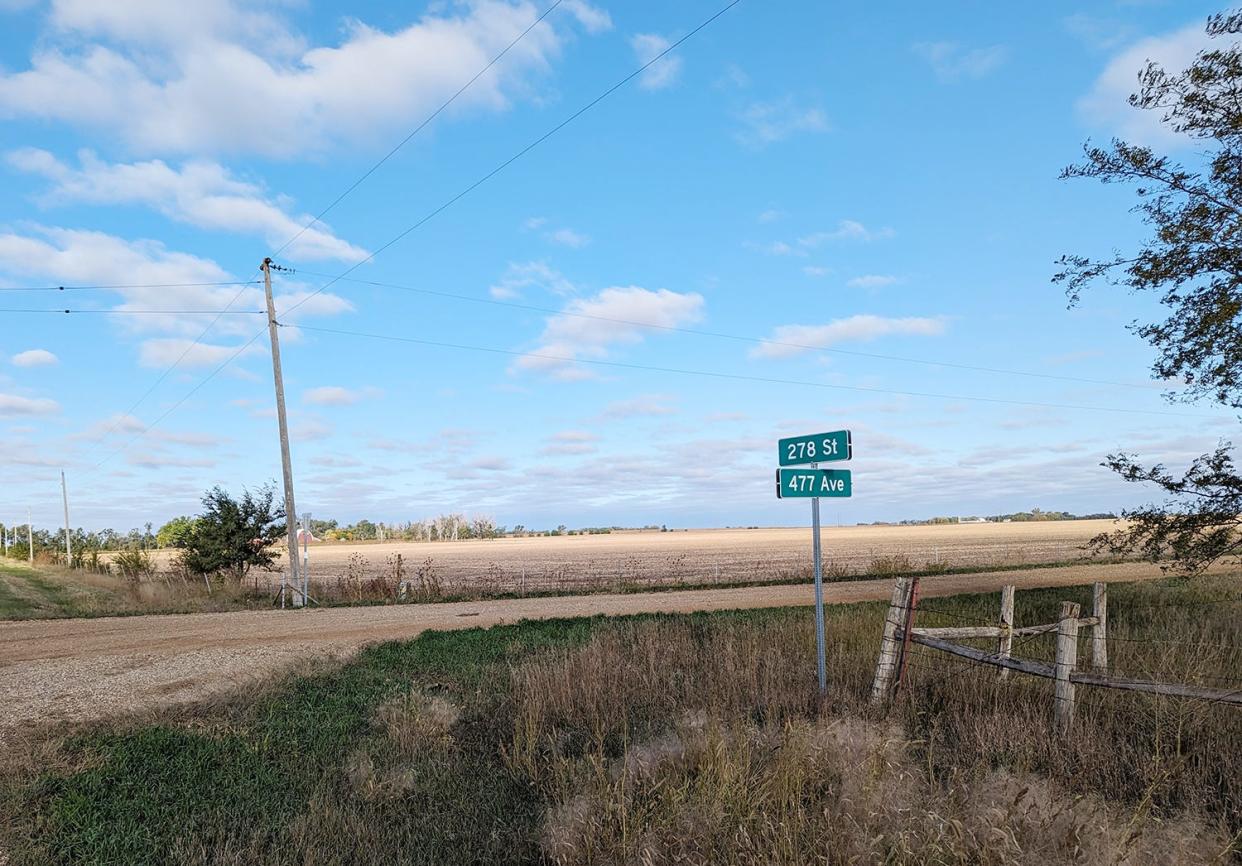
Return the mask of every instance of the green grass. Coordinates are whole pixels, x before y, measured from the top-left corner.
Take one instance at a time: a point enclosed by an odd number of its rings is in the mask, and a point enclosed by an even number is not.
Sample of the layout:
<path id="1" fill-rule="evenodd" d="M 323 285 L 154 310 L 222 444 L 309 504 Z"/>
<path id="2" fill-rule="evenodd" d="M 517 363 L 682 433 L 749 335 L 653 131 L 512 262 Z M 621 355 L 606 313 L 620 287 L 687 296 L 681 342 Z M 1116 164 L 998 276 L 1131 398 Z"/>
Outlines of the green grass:
<path id="1" fill-rule="evenodd" d="M 616 761 L 633 741 L 657 735 L 685 711 L 700 706 L 733 706 L 750 725 L 815 716 L 807 647 L 809 610 L 796 608 L 698 614 L 557 620 L 439 633 L 368 647 L 346 664 L 286 677 L 266 689 L 195 708 L 168 709 L 154 719 L 102 724 L 15 757 L 0 789 L 0 847 L 22 864 L 303 863 L 542 863 L 541 828 L 550 808 L 581 782 L 583 763 Z M 962 678 L 946 683 L 918 665 L 912 673 L 918 698 L 900 711 L 935 778 L 952 778 L 979 762 L 1053 774 L 1073 769 L 1063 783 L 1135 803 L 1146 797 L 1146 776 L 1208 758 L 1196 749 L 1220 749 L 1231 729 L 1198 729 L 1172 712 L 1148 726 L 1151 704 L 1125 695 L 1098 716 L 1083 712 L 1096 737 L 1083 757 L 1042 751 L 1048 738 L 988 755 L 971 753 Z M 538 773 L 517 772 L 511 759 L 524 706 L 538 696 L 518 690 L 517 671 L 533 670 L 553 679 L 583 648 L 610 635 L 624 648 L 647 628 L 666 630 L 671 680 L 646 692 L 626 693 L 584 678 L 562 684 L 565 693 L 592 722 L 541 717 L 547 733 L 528 740 Z M 830 713 L 861 713 L 885 605 L 869 603 L 827 609 L 834 696 Z M 1165 581 L 1113 587 L 1113 621 L 1121 636 L 1159 625 L 1166 611 L 1188 628 L 1208 610 L 1237 613 L 1238 591 Z M 403 748 L 377 721 L 377 709 L 412 690 L 461 708 L 450 738 L 422 738 L 415 749 Z M 1220 764 L 1215 793 L 1194 773 L 1162 795 L 1170 809 L 1207 802 L 1242 828 L 1237 802 L 1238 780 L 1226 777 L 1242 763 L 1238 754 L 1210 758 Z M 1018 592 L 1017 624 L 1050 621 L 1063 598 L 1090 604 L 1089 586 Z M 927 626 L 995 616 L 996 594 L 929 600 L 955 616 L 924 614 Z M 1041 719 L 1048 703 L 1040 682 L 1000 687 L 989 677 L 977 712 L 995 711 L 999 695 L 1014 694 L 1029 702 L 1030 718 Z M 760 651 L 709 690 L 706 673 L 729 661 L 721 656 L 702 657 L 748 633 Z M 765 705 L 752 691 L 751 664 L 785 678 L 782 692 Z M 627 670 L 629 649 L 600 668 Z M 1157 762 L 1134 770 L 1121 760 Z M 1236 622 L 1230 640 L 1242 644 Z M 620 686 L 636 689 L 630 673 Z"/>
<path id="2" fill-rule="evenodd" d="M 597 624 L 596 620 L 534 622 L 500 629 L 426 634 L 415 641 L 373 645 L 343 668 L 290 679 L 261 699 L 211 720 L 203 731 L 166 723 L 117 731 L 103 729 L 71 738 L 66 745 L 68 761 L 88 768 L 66 776 L 45 775 L 25 793 L 23 807 L 41 816 L 31 862 L 157 864 L 189 839 L 205 850 L 245 849 L 260 862 L 276 862 L 290 843 L 291 824 L 313 799 L 337 796 L 346 757 L 374 739 L 371 720 L 375 707 L 415 681 L 464 700 L 475 697 L 477 716 L 464 720 L 469 727 L 488 728 L 484 710 L 506 665 L 541 649 L 584 641 Z M 446 765 L 424 767 L 418 776 L 426 779 L 420 808 L 408 816 L 434 843 L 426 850 L 449 857 L 455 836 L 475 834 L 480 819 L 495 825 L 493 861 L 518 840 L 500 825 L 525 814 L 529 822 L 537 817 L 528 791 L 497 771 L 489 751 L 467 748 Z M 433 784 L 450 776 L 452 784 Z"/>

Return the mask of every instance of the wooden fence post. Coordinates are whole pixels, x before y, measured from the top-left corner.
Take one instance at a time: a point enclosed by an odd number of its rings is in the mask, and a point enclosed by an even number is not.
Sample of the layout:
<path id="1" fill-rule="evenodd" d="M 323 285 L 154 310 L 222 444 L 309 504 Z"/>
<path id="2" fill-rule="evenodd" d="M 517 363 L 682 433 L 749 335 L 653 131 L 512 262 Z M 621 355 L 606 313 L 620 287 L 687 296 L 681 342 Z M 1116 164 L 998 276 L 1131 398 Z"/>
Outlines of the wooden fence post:
<path id="1" fill-rule="evenodd" d="M 1007 630 L 1000 636 L 997 655 L 1001 659 L 1010 659 L 1013 640 L 1012 630 L 1014 613 L 1014 603 L 1015 585 L 1005 585 L 1001 591 L 1000 618 L 1001 627 Z M 1010 671 L 1002 666 L 999 670 L 999 675 L 1002 680 L 1007 679 Z"/>
<path id="2" fill-rule="evenodd" d="M 910 649 L 918 601 L 920 578 L 916 576 L 911 579 L 908 603 L 904 622 L 896 689 L 905 688 Z"/>
<path id="3" fill-rule="evenodd" d="M 901 644 L 898 634 L 905 626 L 910 599 L 911 579 L 906 577 L 897 577 L 894 581 L 894 585 L 889 609 L 885 620 L 880 653 L 876 668 L 871 697 L 872 704 L 878 706 L 884 704 L 890 697 L 897 671 Z"/>
<path id="4" fill-rule="evenodd" d="M 1106 582 L 1094 582 L 1093 593 L 1093 615 L 1099 620 L 1092 630 L 1092 666 L 1098 672 L 1106 672 L 1108 668 L 1107 629 L 1107 593 Z"/>
<path id="5" fill-rule="evenodd" d="M 1055 679 L 1056 721 L 1059 732 L 1064 736 L 1068 735 L 1071 729 L 1074 715 L 1075 687 L 1071 678 L 1076 666 L 1080 608 L 1078 603 L 1062 601 L 1057 631 L 1054 672 Z"/>

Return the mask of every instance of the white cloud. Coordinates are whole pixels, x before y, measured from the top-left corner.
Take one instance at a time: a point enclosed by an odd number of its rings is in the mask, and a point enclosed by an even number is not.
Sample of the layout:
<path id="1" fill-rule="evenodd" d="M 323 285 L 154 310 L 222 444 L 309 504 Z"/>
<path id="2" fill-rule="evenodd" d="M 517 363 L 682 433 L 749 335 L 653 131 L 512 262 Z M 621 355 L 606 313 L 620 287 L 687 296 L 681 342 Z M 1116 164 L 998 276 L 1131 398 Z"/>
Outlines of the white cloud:
<path id="1" fill-rule="evenodd" d="M 593 432 L 581 430 L 568 430 L 558 432 L 549 437 L 552 441 L 559 442 L 573 442 L 577 443 L 598 441 L 600 437 Z"/>
<path id="2" fill-rule="evenodd" d="M 523 289 L 534 287 L 543 289 L 557 295 L 570 295 L 576 291 L 574 285 L 559 272 L 543 261 L 532 261 L 524 263 L 509 263 L 504 277 L 488 289 L 493 298 L 500 300 L 512 299 L 520 296 Z"/>
<path id="3" fill-rule="evenodd" d="M 980 79 L 997 68 L 1006 60 L 1007 50 L 1002 44 L 982 48 L 964 49 L 955 42 L 940 41 L 916 43 L 913 47 L 914 52 L 928 62 L 938 80 L 945 83 L 958 81 L 964 79 Z"/>
<path id="4" fill-rule="evenodd" d="M 783 212 L 777 209 L 767 209 L 760 213 L 757 219 L 761 223 L 769 223 L 774 222 L 780 219 L 784 216 Z"/>
<path id="5" fill-rule="evenodd" d="M 846 219 L 839 221 L 836 227 L 830 230 L 815 232 L 798 238 L 792 243 L 779 240 L 763 244 L 748 242 L 743 246 L 776 256 L 807 256 L 809 251 L 833 242 L 867 242 L 894 237 L 895 231 L 887 226 L 876 229 L 869 228 L 860 222 Z M 831 272 L 827 267 L 807 266 L 802 270 L 810 276 L 823 276 Z"/>
<path id="6" fill-rule="evenodd" d="M 583 0 L 563 0 L 561 7 L 573 15 L 588 33 L 595 34 L 604 32 L 612 28 L 612 21 L 607 11 L 593 6 Z"/>
<path id="7" fill-rule="evenodd" d="M 523 221 L 523 227 L 527 230 L 537 230 L 545 225 L 549 221 L 544 217 L 529 217 Z"/>
<path id="8" fill-rule="evenodd" d="M 806 248 L 815 248 L 832 241 L 858 241 L 865 242 L 893 237 L 894 231 L 890 228 L 870 229 L 858 221 L 848 219 L 839 221 L 838 225 L 832 230 L 813 233 L 798 239 L 799 246 Z"/>
<path id="9" fill-rule="evenodd" d="M 625 400 L 615 401 L 607 405 L 599 417 L 602 420 L 620 420 L 637 417 L 658 417 L 672 415 L 678 411 L 673 403 L 673 399 L 670 395 L 648 394 Z"/>
<path id="10" fill-rule="evenodd" d="M 253 334 L 264 318 L 257 314 L 264 306 L 262 289 L 257 286 L 201 285 L 232 280 L 231 275 L 213 261 L 169 250 L 155 240 L 130 241 L 100 232 L 33 226 L 28 234 L 0 233 L 0 271 L 67 284 L 124 285 L 115 291 L 121 302 L 109 308 L 121 312 L 132 310 L 167 310 L 173 312 L 115 317 L 124 334 L 171 334 L 171 339 L 152 340 L 140 349 L 140 362 L 145 365 L 171 364 L 212 319 L 211 312 L 228 308 L 232 313 L 220 316 L 212 332 L 231 337 Z M 353 309 L 347 300 L 327 292 L 317 294 L 294 283 L 284 284 L 275 298 L 278 314 L 301 302 L 306 302 L 286 317 L 293 322 L 312 315 L 332 315 Z M 182 363 L 203 365 L 220 362 L 237 347 L 209 345 L 195 347 Z M 284 335 L 295 340 L 297 331 L 291 328 Z M 207 315 L 177 311 L 205 311 Z"/>
<path id="11" fill-rule="evenodd" d="M 643 88 L 653 90 L 666 88 L 676 82 L 681 70 L 682 57 L 669 55 L 644 70 L 639 82 Z M 657 34 L 637 34 L 631 38 L 631 46 L 640 64 L 649 63 L 669 48 L 671 43 L 668 39 Z"/>
<path id="12" fill-rule="evenodd" d="M 704 298 L 696 293 L 679 293 L 664 289 L 654 291 L 635 286 L 606 288 L 591 298 L 572 300 L 562 313 L 549 319 L 534 353 L 553 357 L 522 356 L 515 363 L 515 368 L 540 371 L 563 379 L 588 378 L 592 374 L 573 364 L 569 359 L 606 357 L 610 345 L 639 343 L 650 330 L 642 325 L 668 328 L 686 324 L 701 318 Z"/>
<path id="13" fill-rule="evenodd" d="M 56 401 L 48 398 L 31 398 L 10 394 L 0 393 L 0 415 L 41 415 L 54 414 L 60 412 L 60 406 Z"/>
<path id="14" fill-rule="evenodd" d="M 333 427 L 320 419 L 311 417 L 299 420 L 290 426 L 290 436 L 293 441 L 304 442 L 321 440 L 330 436 L 333 432 Z"/>
<path id="15" fill-rule="evenodd" d="M 16 353 L 11 359 L 12 364 L 21 367 L 29 367 L 51 365 L 59 363 L 58 357 L 50 351 L 42 349 L 33 349 Z"/>
<path id="16" fill-rule="evenodd" d="M 826 116 L 820 107 L 808 107 L 797 104 L 791 96 L 777 101 L 752 103 L 737 116 L 744 126 L 736 135 L 737 140 L 750 147 L 761 147 L 784 140 L 799 132 L 822 132 L 829 128 Z"/>
<path id="17" fill-rule="evenodd" d="M 938 336 L 945 332 L 948 322 L 942 317 L 911 317 L 893 318 L 864 314 L 836 320 L 823 325 L 785 325 L 777 327 L 767 339 L 773 342 L 758 346 L 750 352 L 752 357 L 787 357 L 849 341 L 869 341 L 883 336 L 900 335 Z"/>
<path id="18" fill-rule="evenodd" d="M 1091 89 L 1077 104 L 1078 111 L 1087 123 L 1140 144 L 1155 145 L 1187 144 L 1191 140 L 1174 132 L 1160 121 L 1162 112 L 1135 108 L 1128 103 L 1128 98 L 1138 87 L 1138 75 L 1150 59 L 1170 71 L 1180 71 L 1191 63 L 1198 52 L 1212 45 L 1213 41 L 1204 31 L 1203 23 L 1199 21 L 1168 34 L 1140 40 L 1114 56 L 1094 83 Z"/>
<path id="19" fill-rule="evenodd" d="M 368 252 L 335 236 L 326 225 L 318 223 L 302 232 L 313 217 L 304 214 L 294 217 L 270 198 L 260 186 L 235 178 L 227 169 L 214 162 L 190 161 L 176 169 L 159 160 L 125 164 L 106 164 L 89 151 L 79 152 L 80 167 L 76 169 L 58 160 L 45 149 L 25 148 L 8 153 L 8 162 L 20 170 L 40 175 L 55 183 L 44 199 L 47 203 L 76 202 L 104 205 L 126 204 L 147 206 L 170 218 L 207 229 L 260 234 L 272 248 L 279 246 L 298 235 L 288 252 L 292 258 L 340 260 L 354 262 L 364 259 Z"/>
<path id="20" fill-rule="evenodd" d="M 257 341 L 242 349 L 241 345 L 220 345 L 201 342 L 195 343 L 190 339 L 170 338 L 146 339 L 140 346 L 139 362 L 142 366 L 156 368 L 171 366 L 179 360 L 182 368 L 216 366 L 221 364 L 240 350 L 239 358 L 261 352 L 264 347 Z"/>
<path id="21" fill-rule="evenodd" d="M 899 283 L 899 278 L 892 275 L 886 275 L 868 274 L 849 279 L 846 283 L 847 286 L 853 288 L 866 288 L 870 289 L 881 288 Z"/>
<path id="22" fill-rule="evenodd" d="M 242 0 L 184 3 L 138 0 L 125 3 L 54 0 L 49 31 L 43 34 L 26 70 L 0 75 L 0 116 L 38 118 L 98 130 L 140 151 L 173 153 L 252 152 L 284 157 L 346 143 L 382 141 L 429 113 L 535 21 L 541 10 L 535 2 L 488 0 L 440 6 L 409 26 L 387 31 L 353 20 L 339 44 L 312 46 L 273 15 L 254 11 Z M 558 57 L 568 34 L 555 25 L 572 19 L 589 32 L 599 32 L 611 25 L 607 14 L 580 0 L 569 4 L 570 18 L 554 16 L 539 24 L 457 100 L 456 110 L 504 110 L 516 99 L 533 94 L 532 84 Z"/>
<path id="23" fill-rule="evenodd" d="M 147 428 L 143 422 L 133 415 L 116 413 L 91 425 L 72 437 L 90 440 L 101 440 L 110 435 L 125 433 L 135 434 L 144 432 Z"/>
<path id="24" fill-rule="evenodd" d="M 322 386 L 306 390 L 303 395 L 304 402 L 318 405 L 335 406 L 352 405 L 363 400 L 377 395 L 378 391 L 373 388 L 351 389 L 340 386 Z"/>
<path id="25" fill-rule="evenodd" d="M 804 266 L 802 269 L 803 273 L 812 277 L 823 277 L 832 273 L 832 269 L 824 266 Z"/>
<path id="26" fill-rule="evenodd" d="M 573 248 L 580 248 L 586 245 L 590 242 L 590 238 L 569 228 L 561 228 L 547 234 L 547 238 L 551 241 L 556 244 Z"/>
<path id="27" fill-rule="evenodd" d="M 1114 49 L 1130 39 L 1134 31 L 1132 24 L 1114 19 L 1105 19 L 1080 12 L 1067 16 L 1062 22 L 1067 31 L 1089 47 L 1102 50 Z"/>

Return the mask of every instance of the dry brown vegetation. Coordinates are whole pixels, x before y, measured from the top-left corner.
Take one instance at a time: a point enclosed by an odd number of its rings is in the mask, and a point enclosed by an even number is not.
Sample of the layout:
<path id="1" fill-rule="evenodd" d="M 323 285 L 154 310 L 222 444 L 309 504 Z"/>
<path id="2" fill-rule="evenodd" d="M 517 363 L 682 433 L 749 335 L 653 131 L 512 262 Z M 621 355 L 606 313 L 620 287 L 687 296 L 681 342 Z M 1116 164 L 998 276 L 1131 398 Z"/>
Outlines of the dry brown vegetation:
<path id="1" fill-rule="evenodd" d="M 518 538 L 454 542 L 320 544 L 310 549 L 311 573 L 316 582 L 329 585 L 340 580 L 394 579 L 399 569 L 404 577 L 431 576 L 445 593 L 609 590 L 627 587 L 697 585 L 810 578 L 810 527 L 797 528 L 622 532 L 600 535 Z M 1009 567 L 1080 560 L 1085 555 L 1083 546 L 1090 537 L 1114 526 L 1112 520 L 921 526 L 826 526 L 824 531 L 825 569 L 833 576 L 886 576 L 903 571 Z"/>
<path id="2" fill-rule="evenodd" d="M 923 651 L 913 659 L 907 688 L 888 714 L 876 714 L 866 701 L 884 607 L 872 604 L 828 608 L 830 697 L 821 705 L 814 688 L 811 620 L 806 609 L 547 622 L 447 633 L 373 647 L 342 668 L 310 674 L 221 706 L 171 712 L 156 720 L 103 726 L 66 745 L 36 750 L 52 777 L 0 800 L 0 831 L 30 862 L 235 863 L 663 863 L 1142 864 L 1226 862 L 1237 853 L 1242 814 L 1242 715 L 1235 707 L 1081 687 L 1078 719 L 1068 741 L 1053 735 L 1050 683 L 1017 675 L 1003 683 L 993 670 Z M 1119 673 L 1212 684 L 1242 678 L 1242 592 L 1235 577 L 1113 586 L 1109 647 Z M 997 598 L 991 595 L 935 599 L 920 621 L 936 626 L 994 616 Z M 1086 602 L 1090 589 L 1082 587 L 1018 592 L 1017 622 L 1046 622 L 1062 598 Z M 1021 642 L 1018 655 L 1048 658 L 1050 638 Z"/>
<path id="3" fill-rule="evenodd" d="M 811 579 L 810 528 L 621 532 L 605 535 L 510 538 L 458 542 L 321 544 L 310 549 L 311 597 L 318 604 L 417 602 L 553 593 L 640 591 L 645 589 L 803 581 Z M 918 526 L 825 527 L 824 575 L 829 580 L 1034 566 L 1082 561 L 1086 539 L 1114 524 L 1110 521 L 1052 521 L 1027 523 Z M 135 576 L 45 565 L 37 570 L 38 587 L 21 564 L 0 564 L 0 618 L 103 615 L 121 613 L 211 611 L 269 607 L 277 597 L 280 572 L 253 571 L 241 584 L 206 583 L 172 567 L 173 552 L 152 552 L 155 571 Z M 101 568 L 118 571 L 115 554 L 101 558 Z"/>

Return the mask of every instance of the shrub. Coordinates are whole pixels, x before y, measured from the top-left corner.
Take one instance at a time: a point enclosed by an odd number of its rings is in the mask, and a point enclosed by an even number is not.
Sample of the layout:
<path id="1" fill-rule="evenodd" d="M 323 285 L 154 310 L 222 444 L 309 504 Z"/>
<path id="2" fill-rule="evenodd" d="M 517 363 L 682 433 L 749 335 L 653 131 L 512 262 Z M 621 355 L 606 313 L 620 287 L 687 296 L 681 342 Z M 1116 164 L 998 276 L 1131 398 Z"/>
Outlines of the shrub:
<path id="1" fill-rule="evenodd" d="M 152 575 L 155 571 L 155 564 L 153 559 L 147 551 L 135 546 L 121 551 L 113 557 L 112 564 L 118 573 L 132 583 L 138 583 L 142 578 Z"/>
<path id="2" fill-rule="evenodd" d="M 274 504 L 274 489 L 266 484 L 254 494 L 247 490 L 240 499 L 234 499 L 219 486 L 206 493 L 202 501 L 204 511 L 194 522 L 180 562 L 189 572 L 200 575 L 222 575 L 239 583 L 253 567 L 268 568 L 277 560 L 277 553 L 270 548 L 282 538 L 286 530 L 283 511 Z"/>

